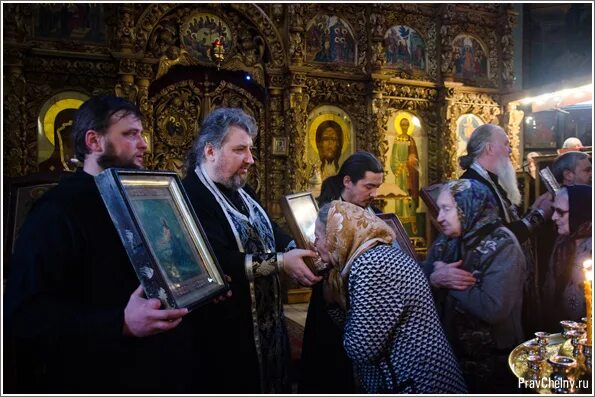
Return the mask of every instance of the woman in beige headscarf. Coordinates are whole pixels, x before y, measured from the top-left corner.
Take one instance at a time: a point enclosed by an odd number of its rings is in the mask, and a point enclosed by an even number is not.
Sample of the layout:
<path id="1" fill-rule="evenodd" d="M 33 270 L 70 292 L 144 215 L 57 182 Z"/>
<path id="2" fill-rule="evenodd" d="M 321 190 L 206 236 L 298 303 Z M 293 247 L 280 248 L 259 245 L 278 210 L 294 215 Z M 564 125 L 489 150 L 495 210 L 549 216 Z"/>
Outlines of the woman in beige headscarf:
<path id="1" fill-rule="evenodd" d="M 434 307 L 433 299 L 425 277 L 420 268 L 407 254 L 391 245 L 395 237 L 394 232 L 381 220 L 374 215 L 355 205 L 346 202 L 334 201 L 321 208 L 316 224 L 316 248 L 322 259 L 333 266 L 325 283 L 325 294 L 330 310 L 343 313 L 345 319 L 344 346 L 347 354 L 353 363 L 356 376 L 364 392 L 371 393 L 466 393 L 466 387 L 451 349 L 445 337 Z"/>

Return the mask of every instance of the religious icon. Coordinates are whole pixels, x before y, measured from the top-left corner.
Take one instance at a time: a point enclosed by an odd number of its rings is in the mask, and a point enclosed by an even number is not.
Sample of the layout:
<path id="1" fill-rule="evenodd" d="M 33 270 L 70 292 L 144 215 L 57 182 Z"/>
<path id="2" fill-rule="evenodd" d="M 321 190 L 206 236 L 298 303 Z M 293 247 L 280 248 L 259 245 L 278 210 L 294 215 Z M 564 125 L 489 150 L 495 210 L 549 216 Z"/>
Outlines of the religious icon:
<path id="1" fill-rule="evenodd" d="M 323 180 L 330 176 L 334 175 L 338 172 L 339 166 L 339 160 L 341 153 L 343 135 L 342 130 L 338 123 L 332 120 L 328 120 L 321 123 L 316 130 L 316 142 L 321 164 L 321 176 Z"/>
<path id="2" fill-rule="evenodd" d="M 214 61 L 211 56 L 212 47 L 214 42 L 218 41 L 221 46 L 228 48 L 231 43 L 231 31 L 228 25 L 218 16 L 209 13 L 199 12 L 191 15 L 183 24 L 181 30 L 181 43 L 191 57 L 205 63 L 213 63 Z"/>
<path id="3" fill-rule="evenodd" d="M 401 115 L 395 118 L 395 123 L 396 135 L 392 147 L 390 158 L 390 167 L 394 175 L 396 185 L 400 187 L 403 191 L 407 193 L 407 197 L 397 198 L 397 206 L 396 210 L 399 215 L 406 217 L 414 217 L 419 203 L 419 158 L 416 143 L 412 136 L 413 128 L 412 116 L 404 111 Z"/>
<path id="4" fill-rule="evenodd" d="M 465 154 L 467 147 L 467 143 L 471 135 L 475 129 L 481 125 L 485 124 L 482 119 L 475 115 L 470 113 L 461 115 L 458 119 L 456 123 L 457 139 L 457 158 Z"/>
<path id="5" fill-rule="evenodd" d="M 319 15 L 309 22 L 306 33 L 307 58 L 309 61 L 322 62 L 338 62 L 355 64 L 356 47 L 353 32 L 349 24 L 341 18 L 336 16 L 323 15 Z"/>
<path id="6" fill-rule="evenodd" d="M 45 102 L 40 111 L 38 118 L 38 158 L 39 170 L 43 172 L 55 172 L 64 170 L 71 171 L 77 167 L 73 161 L 74 155 L 74 146 L 71 132 L 71 128 L 75 112 L 88 97 L 88 96 L 82 93 L 74 91 L 64 91 L 53 96 Z"/>
<path id="7" fill-rule="evenodd" d="M 487 52 L 479 41 L 475 38 L 466 34 L 462 34 L 453 39 L 453 68 L 454 76 L 461 79 L 471 80 L 486 79 L 488 74 L 488 65 Z"/>
<path id="8" fill-rule="evenodd" d="M 273 137 L 273 145 L 272 153 L 273 155 L 282 156 L 287 156 L 288 154 L 288 141 L 287 137 Z"/>
<path id="9" fill-rule="evenodd" d="M 308 141 L 306 149 L 307 162 L 315 169 L 310 171 L 311 175 L 319 176 L 319 180 L 322 182 L 330 176 L 336 175 L 342 163 L 353 151 L 353 133 L 350 119 L 342 109 L 334 106 L 323 106 L 312 111 L 308 121 Z"/>
<path id="10" fill-rule="evenodd" d="M 411 112 L 398 110 L 392 113 L 388 119 L 386 127 L 387 132 L 385 137 L 387 145 L 384 157 L 385 180 L 378 193 L 379 197 L 386 202 L 383 211 L 387 213 L 396 213 L 410 237 L 417 236 L 425 236 L 425 215 L 426 209 L 419 199 L 419 189 L 427 183 L 427 147 L 428 143 L 427 134 L 423 129 L 421 120 Z"/>
<path id="11" fill-rule="evenodd" d="M 191 206 L 178 177 L 174 172 L 160 171 L 128 170 L 109 168 L 96 176 L 96 182 L 105 204 L 140 281 L 144 288 L 147 297 L 161 299 L 164 308 L 174 308 L 187 307 L 191 309 L 206 302 L 228 289 L 227 284 L 203 230 Z"/>
<path id="12" fill-rule="evenodd" d="M 395 25 L 386 31 L 384 38 L 386 66 L 408 70 L 416 70 L 423 71 L 426 67 L 426 46 L 424 41 L 420 35 L 413 29 L 407 26 L 401 25 Z"/>

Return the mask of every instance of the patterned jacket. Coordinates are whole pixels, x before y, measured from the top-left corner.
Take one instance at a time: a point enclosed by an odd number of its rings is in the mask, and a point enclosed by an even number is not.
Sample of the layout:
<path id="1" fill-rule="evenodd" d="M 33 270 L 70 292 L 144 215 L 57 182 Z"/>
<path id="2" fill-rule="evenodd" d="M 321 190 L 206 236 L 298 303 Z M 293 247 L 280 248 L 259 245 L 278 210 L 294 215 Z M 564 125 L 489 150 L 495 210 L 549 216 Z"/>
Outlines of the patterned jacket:
<path id="1" fill-rule="evenodd" d="M 435 309 L 429 285 L 419 266 L 408 256 L 399 249 L 385 245 L 380 245 L 367 251 L 355 260 L 349 275 L 348 289 L 349 303 L 344 338 L 345 350 L 353 362 L 356 374 L 364 390 L 369 393 L 466 393 L 466 387 L 455 358 L 443 331 Z"/>

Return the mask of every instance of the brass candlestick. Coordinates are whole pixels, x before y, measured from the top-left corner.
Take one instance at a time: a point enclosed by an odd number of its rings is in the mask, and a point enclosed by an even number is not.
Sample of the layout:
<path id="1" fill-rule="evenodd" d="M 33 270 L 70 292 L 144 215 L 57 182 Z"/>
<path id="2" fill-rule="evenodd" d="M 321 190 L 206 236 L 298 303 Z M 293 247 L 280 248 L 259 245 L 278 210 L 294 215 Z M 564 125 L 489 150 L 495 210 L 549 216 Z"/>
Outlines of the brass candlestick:
<path id="1" fill-rule="evenodd" d="M 533 333 L 537 338 L 537 342 L 540 347 L 539 353 L 541 357 L 546 358 L 547 356 L 547 347 L 549 343 L 550 333 L 546 332 L 540 332 L 542 331 L 538 332 Z"/>
<path id="2" fill-rule="evenodd" d="M 552 366 L 551 382 L 552 386 L 551 391 L 555 394 L 561 394 L 574 393 L 576 392 L 576 388 L 574 380 L 574 371 L 577 366 L 576 360 L 570 357 L 556 355 L 548 359 L 549 364 Z"/>

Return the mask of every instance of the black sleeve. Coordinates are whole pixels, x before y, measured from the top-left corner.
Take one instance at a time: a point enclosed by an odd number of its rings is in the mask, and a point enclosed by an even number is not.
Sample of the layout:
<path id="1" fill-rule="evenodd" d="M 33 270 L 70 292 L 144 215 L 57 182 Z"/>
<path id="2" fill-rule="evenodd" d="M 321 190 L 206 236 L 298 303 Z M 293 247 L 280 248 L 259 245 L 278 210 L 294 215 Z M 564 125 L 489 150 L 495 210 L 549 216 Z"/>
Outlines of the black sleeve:
<path id="1" fill-rule="evenodd" d="M 7 283 L 4 305 L 5 328 L 15 336 L 29 338 L 62 338 L 75 337 L 104 339 L 121 338 L 124 319 L 124 308 L 109 304 L 102 306 L 88 304 L 85 299 L 85 278 L 95 269 L 89 269 L 88 262 L 89 258 L 85 258 L 85 243 L 80 236 L 82 234 L 76 219 L 72 219 L 72 215 L 55 204 L 48 203 L 36 206 L 21 229 L 15 248 L 10 276 Z"/>
<path id="2" fill-rule="evenodd" d="M 530 232 L 526 224 L 521 220 L 519 220 L 505 225 L 515 236 L 520 244 L 524 243 L 530 236 Z"/>

